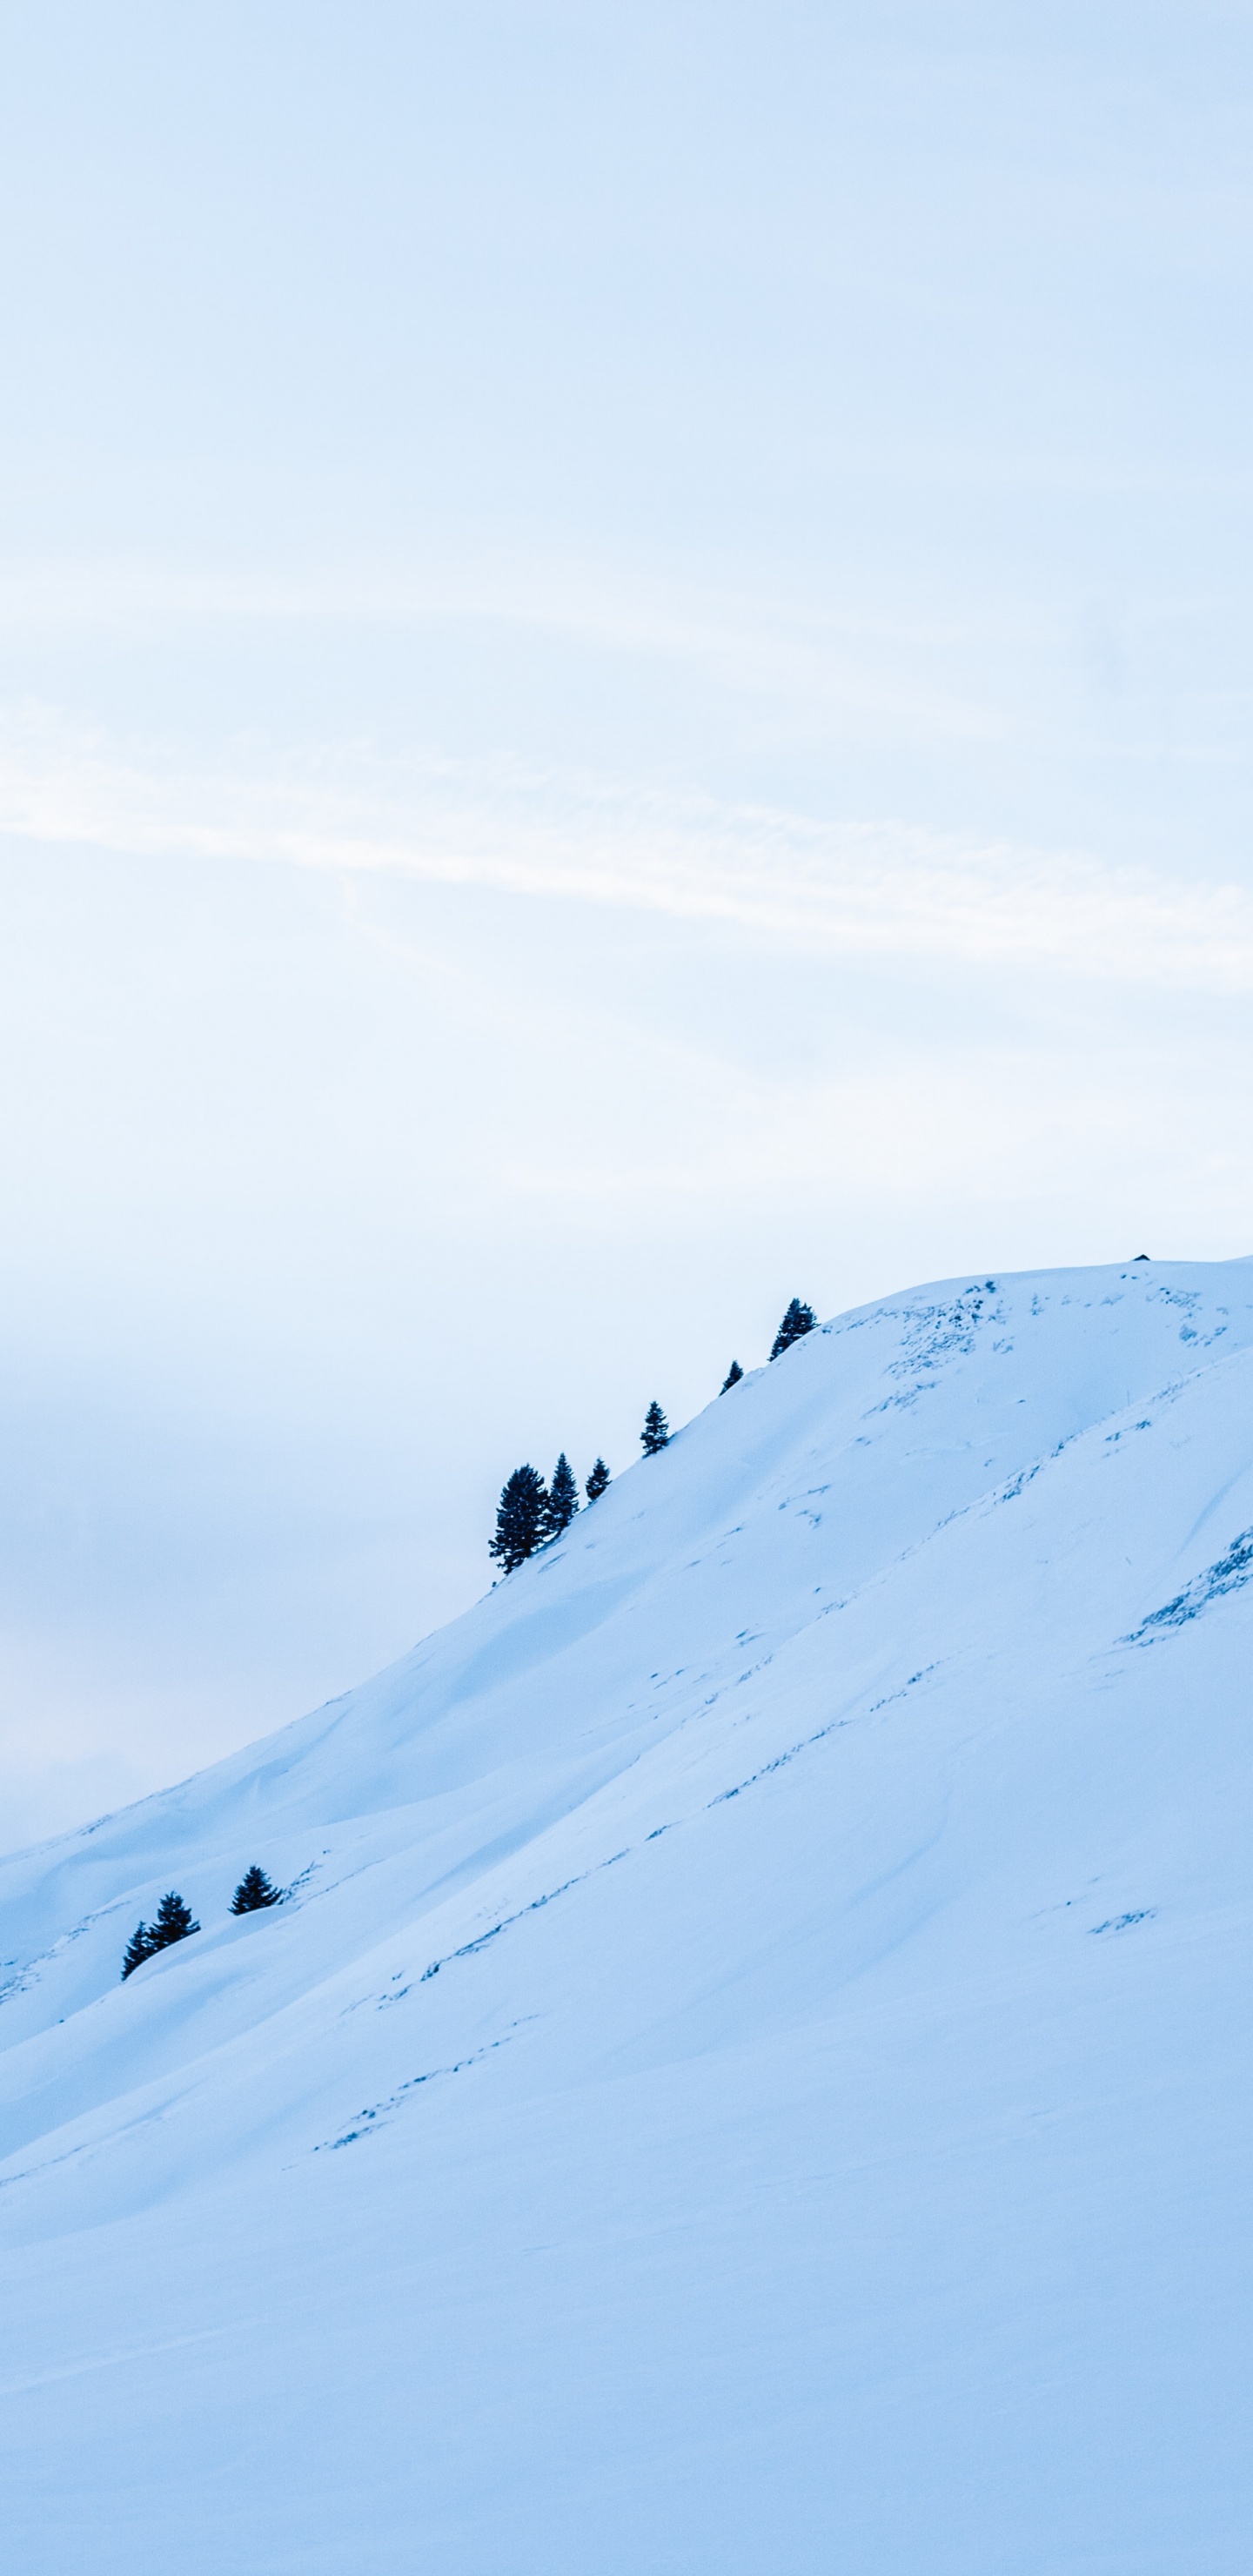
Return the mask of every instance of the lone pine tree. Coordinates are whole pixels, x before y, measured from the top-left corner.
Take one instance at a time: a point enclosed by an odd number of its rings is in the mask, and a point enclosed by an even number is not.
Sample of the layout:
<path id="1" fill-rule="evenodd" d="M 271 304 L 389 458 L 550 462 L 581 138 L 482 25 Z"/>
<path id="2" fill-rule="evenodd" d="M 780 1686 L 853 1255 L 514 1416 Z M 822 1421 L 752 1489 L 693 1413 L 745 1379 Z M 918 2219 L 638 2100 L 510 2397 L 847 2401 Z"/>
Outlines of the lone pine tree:
<path id="1" fill-rule="evenodd" d="M 793 1296 L 782 1319 L 770 1353 L 772 1362 L 795 1342 L 814 1329 L 817 1321 L 813 1308 Z"/>
<path id="2" fill-rule="evenodd" d="M 578 1485 L 563 1451 L 555 1467 L 548 1493 L 545 1517 L 545 1536 L 550 1539 L 558 1537 L 567 1529 L 579 1508 Z"/>
<path id="3" fill-rule="evenodd" d="M 592 1503 L 603 1494 L 611 1480 L 610 1472 L 602 1457 L 598 1456 L 586 1481 L 585 1490 L 588 1503 Z"/>
<path id="4" fill-rule="evenodd" d="M 238 1917 L 250 1911 L 271 1907 L 278 1902 L 281 1892 L 259 1865 L 254 1864 L 248 1868 L 236 1889 L 231 1901 L 230 1913 Z"/>
<path id="5" fill-rule="evenodd" d="M 667 1445 L 670 1435 L 666 1415 L 655 1398 L 649 1405 L 641 1435 L 642 1449 L 646 1456 L 656 1454 Z"/>
<path id="6" fill-rule="evenodd" d="M 496 1533 L 489 1547 L 489 1555 L 500 1563 L 505 1574 L 511 1572 L 533 1554 L 544 1538 L 548 1498 L 543 1479 L 531 1465 L 525 1463 L 512 1473 L 502 1490 L 498 1507 Z"/>
<path id="7" fill-rule="evenodd" d="M 744 1373 L 738 1361 L 733 1358 L 730 1368 L 719 1393 L 725 1393 L 734 1385 L 742 1380 Z"/>

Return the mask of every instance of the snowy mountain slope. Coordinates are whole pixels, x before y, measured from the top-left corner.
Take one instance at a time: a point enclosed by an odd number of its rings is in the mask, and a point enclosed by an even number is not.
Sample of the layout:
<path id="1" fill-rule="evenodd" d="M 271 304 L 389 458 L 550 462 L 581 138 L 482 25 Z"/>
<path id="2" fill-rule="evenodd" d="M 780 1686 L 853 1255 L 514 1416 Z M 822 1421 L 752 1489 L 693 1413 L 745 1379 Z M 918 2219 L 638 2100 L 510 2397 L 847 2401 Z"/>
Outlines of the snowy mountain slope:
<path id="1" fill-rule="evenodd" d="M 1005 2570 L 1243 2568 L 1248 2522 L 1250 1615 L 1253 1611 L 1253 1264 L 1172 1265 L 953 1283 L 847 1315 L 729 1393 L 476 1609 L 363 1690 L 178 1789 L 0 1867 L 0 2234 L 5 2244 L 7 2482 L 24 2570 L 143 2568 L 174 2550 L 190 2576 L 261 2554 L 277 2570 Z M 170 1884 L 191 1901 L 203 1932 L 118 1985 L 124 1940 Z M 253 1858 L 295 1889 L 279 1912 L 232 1921 L 228 1893 Z"/>

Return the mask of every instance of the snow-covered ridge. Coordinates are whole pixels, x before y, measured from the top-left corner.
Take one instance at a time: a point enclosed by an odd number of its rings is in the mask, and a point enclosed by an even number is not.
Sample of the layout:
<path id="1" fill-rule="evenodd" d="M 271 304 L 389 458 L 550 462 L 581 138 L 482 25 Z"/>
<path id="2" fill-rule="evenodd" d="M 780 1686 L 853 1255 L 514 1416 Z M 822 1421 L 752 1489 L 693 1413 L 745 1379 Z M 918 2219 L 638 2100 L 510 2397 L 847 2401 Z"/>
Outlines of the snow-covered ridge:
<path id="1" fill-rule="evenodd" d="M 174 2331 L 165 2271 L 175 2247 L 196 2337 L 237 2314 L 202 2249 L 223 2189 L 257 2311 L 304 2405 L 341 2390 L 330 2353 L 292 2324 L 294 2287 L 331 2233 L 353 2250 L 324 2288 L 371 2318 L 393 2375 L 366 2362 L 334 2493 L 365 2494 L 374 2430 L 403 2396 L 438 2429 L 422 2455 L 439 2565 L 489 2569 L 829 2566 L 833 2530 L 852 2569 L 922 2563 L 867 2462 L 899 2439 L 932 2500 L 961 2493 L 975 2415 L 924 2470 L 893 2410 L 918 2378 L 947 2407 L 925 2337 L 939 2334 L 999 2385 L 1008 2352 L 1018 2492 L 1058 2409 L 1032 2375 L 1041 2333 L 1063 2332 L 1082 2390 L 1099 2375 L 1107 2316 L 1150 2295 L 1136 2270 L 1174 2167 L 1132 2158 L 1120 2202 L 1072 2190 L 1109 2093 L 1160 2104 L 1162 2063 L 1194 2104 L 1221 2067 L 1232 1943 L 1250 1929 L 1248 1681 L 1253 1562 L 1253 1262 L 964 1278 L 843 1315 L 726 1394 L 457 1623 L 350 1696 L 177 1788 L 0 1867 L 0 2220 L 45 2288 L 91 2231 L 94 2291 L 66 2301 L 50 2370 L 86 2368 L 123 2257 L 142 2274 L 143 2352 Z M 671 2414 L 633 2381 L 591 2437 L 579 2395 L 588 2313 L 567 2272 L 577 2243 L 599 2317 L 634 2350 L 643 2298 L 676 2371 L 695 2330 L 719 2393 L 682 2393 L 651 2342 Z M 351 2540 L 304 2463 L 247 2490 L 272 2565 L 337 2569 Z M 1035 2100 L 1067 2136 L 1060 2165 L 1028 2158 L 1040 2204 L 979 2296 L 944 2256 L 955 2230 L 983 2280 L 979 2214 L 1022 2183 L 1014 2121 Z M 151 2361 L 191 2484 L 207 2479 L 201 2570 L 221 2566 L 228 2527 L 212 2497 L 210 2426 L 235 2403 L 195 2366 Z M 551 2294 L 546 2413 L 517 2444 L 499 2356 Z M 856 2227 L 881 2241 L 902 2152 L 917 2165 L 918 2277 L 859 2273 Z M 126 1937 L 176 1885 L 205 1928 L 118 1985 Z M 395 2240 L 436 2197 L 441 2228 L 418 2248 L 403 2357 L 390 2341 Z M 372 2485 L 374 2566 L 401 2565 L 410 2467 Z M 1045 2567 L 976 2517 L 952 2562 L 930 2540 L 927 2567 Z M 804 2433 L 818 2388 L 861 2428 L 838 2476 Z M 1219 2131 L 1194 2124 L 1177 2155 L 1230 2222 Z M 1099 2298 L 1071 2259 L 1096 2211 L 1125 2251 Z M 231 1920 L 229 1891 L 253 1860 L 293 1892 L 277 1912 Z M 645 2459 L 651 2476 L 592 2554 L 581 2520 Z M 744 2482 L 766 2338 L 776 2463 Z M 717 2324 L 725 2263 L 783 2303 Z M 1072 2562 L 1151 2567 L 1174 2506 L 1160 2497 L 1135 2553 Z M 520 2247 L 538 2230 L 548 2251 L 524 2289 Z M 47 2489 L 17 2470 L 36 2536 Z M 422 2343 L 432 2298 L 456 2350 Z M 507 2465 L 473 2472 L 489 2423 Z M 1215 2526 L 1196 2564 L 1227 2566 Z M 103 2429 L 90 2476 L 114 2477 Z M 665 2544 L 645 2500 L 669 2497 Z M 264 2385 L 261 2327 L 247 2386 Z"/>

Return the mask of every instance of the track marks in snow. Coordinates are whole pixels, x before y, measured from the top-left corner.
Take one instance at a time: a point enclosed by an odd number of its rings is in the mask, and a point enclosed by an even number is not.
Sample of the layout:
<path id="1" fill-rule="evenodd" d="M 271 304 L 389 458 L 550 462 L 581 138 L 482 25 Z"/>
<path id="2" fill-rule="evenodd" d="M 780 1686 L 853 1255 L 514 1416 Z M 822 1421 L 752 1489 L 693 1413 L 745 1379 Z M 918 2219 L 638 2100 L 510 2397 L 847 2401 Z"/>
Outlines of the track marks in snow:
<path id="1" fill-rule="evenodd" d="M 1217 1600 L 1244 1587 L 1253 1580 L 1253 1527 L 1237 1535 L 1223 1555 L 1171 1600 L 1147 1616 L 1132 1633 L 1118 1642 L 1128 1644 L 1152 1644 L 1166 1629 L 1177 1628 L 1198 1617 Z"/>
<path id="2" fill-rule="evenodd" d="M 385 2010 L 406 2000 L 416 1989 L 453 1964 L 481 1954 L 529 1916 L 538 1913 L 603 1872 L 642 1851 L 692 1818 L 671 1819 L 647 1832 L 640 1846 L 629 1844 L 499 1918 L 488 1929 L 430 1962 L 418 1978 L 399 1983 L 395 1978 L 391 1989 L 373 1998 L 377 2010 Z M 858 1715 L 873 1716 L 904 1698 L 940 1667 L 934 1661 L 911 1675 L 901 1686 L 873 1703 L 868 1710 L 840 1716 L 780 1751 L 751 1774 L 705 1800 L 702 1812 L 708 1813 L 737 1798 L 784 1769 L 841 1730 L 858 1722 Z M 457 2072 L 475 2060 L 468 2059 L 434 2073 Z M 323 2142 L 332 2146 L 352 2142 L 347 2139 Z M 425 2075 L 410 2082 L 430 2080 Z"/>
<path id="3" fill-rule="evenodd" d="M 334 2138 L 322 2141 L 314 2148 L 313 2153 L 334 2152 L 375 2134 L 417 2089 L 444 2078 L 454 2076 L 482 2062 L 491 2054 L 509 2044 L 515 2032 L 511 2031 L 465 2056 L 447 2065 L 424 2071 L 404 2081 L 392 2094 L 376 2104 L 366 2107 L 354 2115 L 356 2123 Z"/>
<path id="4" fill-rule="evenodd" d="M 417 1979 L 377 1998 L 378 2009 L 401 2002 L 413 1989 L 414 1984 L 426 1983 L 447 1967 L 484 1951 L 507 1931 L 532 1915 L 541 1911 L 593 1877 L 630 1856 L 631 1846 L 626 1846 L 503 1916 L 487 1930 L 431 1962 Z"/>
<path id="5" fill-rule="evenodd" d="M 475 1955 L 528 1915 L 541 1910 L 587 1880 L 592 1874 L 591 1870 L 581 1872 L 500 1919 L 488 1931 L 429 1964 L 419 1982 L 426 1982 L 454 1961 Z M 598 1866 L 608 1866 L 607 1862 Z"/>
<path id="6" fill-rule="evenodd" d="M 786 1767 L 837 1732 L 857 1722 L 857 1715 L 844 1715 L 829 1721 L 826 1725 L 788 1747 L 738 1783 L 719 1792 L 707 1802 L 707 1812 L 738 1797 L 762 1781 Z M 938 1669 L 938 1664 L 932 1663 L 916 1672 L 899 1688 L 873 1704 L 865 1713 L 868 1717 L 906 1697 L 916 1684 Z"/>
<path id="7" fill-rule="evenodd" d="M 115 1899 L 83 1917 L 47 1949 L 24 1962 L 13 1959 L 0 1962 L 0 1971 L 9 1971 L 0 1985 L 0 2007 L 40 1983 L 42 1972 L 57 1963 L 68 1949 L 101 1922 L 112 1916 L 129 1920 L 132 1898 Z"/>

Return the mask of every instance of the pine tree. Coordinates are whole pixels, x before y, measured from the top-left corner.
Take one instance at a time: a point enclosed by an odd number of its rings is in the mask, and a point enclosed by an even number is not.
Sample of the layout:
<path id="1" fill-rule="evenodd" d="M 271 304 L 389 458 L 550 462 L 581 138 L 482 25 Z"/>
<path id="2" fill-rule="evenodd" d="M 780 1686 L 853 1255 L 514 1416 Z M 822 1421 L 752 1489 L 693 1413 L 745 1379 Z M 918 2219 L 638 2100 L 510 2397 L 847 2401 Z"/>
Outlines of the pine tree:
<path id="1" fill-rule="evenodd" d="M 817 1319 L 812 1308 L 793 1296 L 785 1313 L 775 1338 L 770 1354 L 771 1362 L 781 1355 L 796 1341 L 814 1329 Z"/>
<path id="2" fill-rule="evenodd" d="M 659 1403 L 654 1399 L 648 1408 L 641 1437 L 643 1452 L 647 1457 L 656 1454 L 667 1445 L 670 1435 L 666 1417 Z"/>
<path id="3" fill-rule="evenodd" d="M 531 1556 L 543 1541 L 548 1498 L 542 1477 L 531 1465 L 525 1464 L 512 1473 L 502 1490 L 498 1508 L 496 1534 L 489 1547 L 489 1555 L 499 1561 L 506 1575 Z"/>
<path id="4" fill-rule="evenodd" d="M 148 1936 L 152 1951 L 158 1951 L 179 1941 L 200 1930 L 200 1924 L 192 1918 L 190 1910 L 177 1892 L 171 1891 L 162 1898 Z"/>
<path id="5" fill-rule="evenodd" d="M 738 1361 L 733 1359 L 728 1373 L 719 1392 L 724 1394 L 733 1386 L 742 1380 L 744 1373 Z"/>
<path id="6" fill-rule="evenodd" d="M 557 1538 L 567 1529 L 579 1508 L 578 1485 L 563 1451 L 554 1470 L 548 1494 L 545 1515 L 544 1535 L 548 1539 Z"/>
<path id="7" fill-rule="evenodd" d="M 281 1890 L 275 1886 L 266 1873 L 259 1865 L 254 1864 L 248 1868 L 236 1889 L 231 1902 L 230 1913 L 238 1917 L 250 1911 L 271 1907 L 280 1901 Z"/>
<path id="8" fill-rule="evenodd" d="M 604 1460 L 598 1456 L 586 1481 L 585 1490 L 588 1503 L 592 1503 L 603 1494 L 611 1480 L 610 1473 Z"/>
<path id="9" fill-rule="evenodd" d="M 121 1973 L 122 1981 L 126 1980 L 140 1964 L 152 1955 L 156 1945 L 148 1926 L 141 1919 L 125 1953 Z"/>

